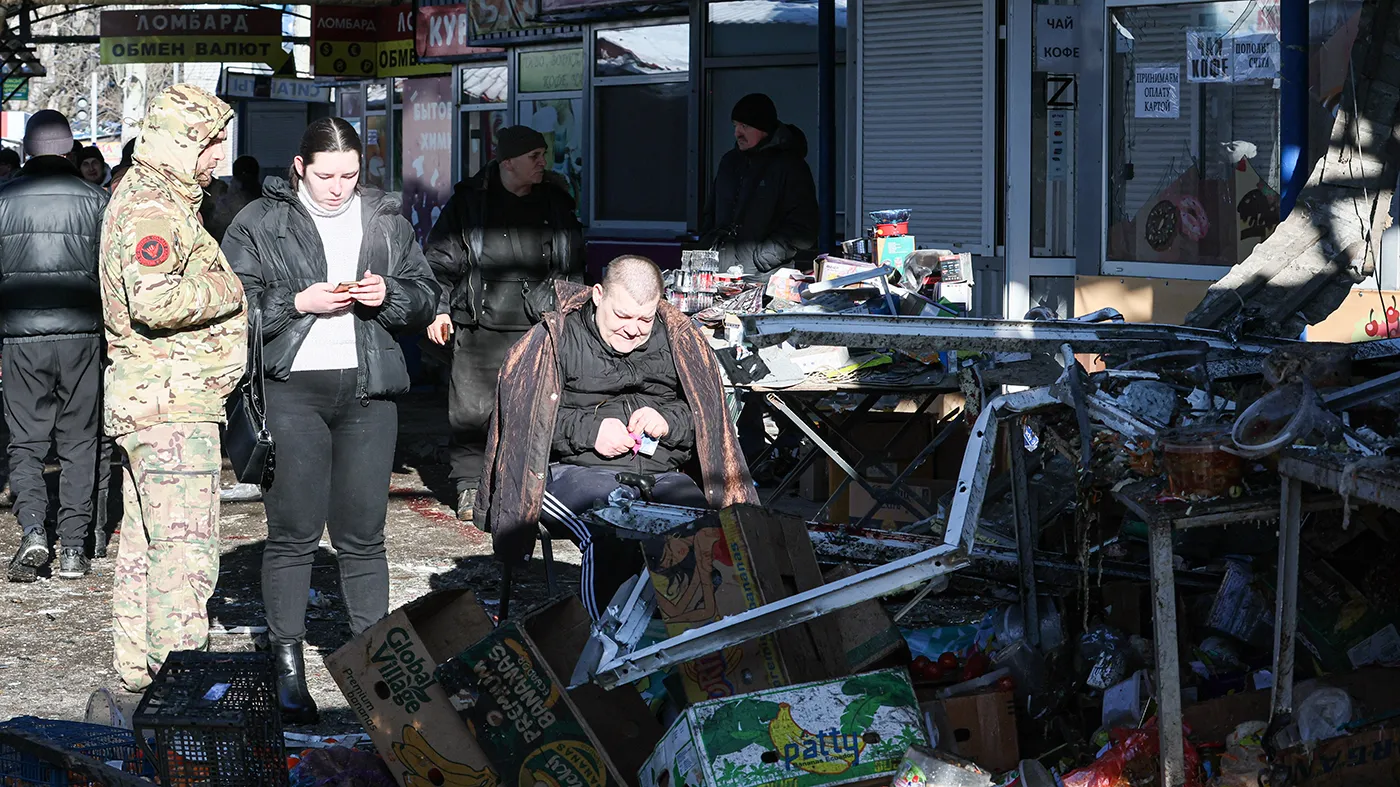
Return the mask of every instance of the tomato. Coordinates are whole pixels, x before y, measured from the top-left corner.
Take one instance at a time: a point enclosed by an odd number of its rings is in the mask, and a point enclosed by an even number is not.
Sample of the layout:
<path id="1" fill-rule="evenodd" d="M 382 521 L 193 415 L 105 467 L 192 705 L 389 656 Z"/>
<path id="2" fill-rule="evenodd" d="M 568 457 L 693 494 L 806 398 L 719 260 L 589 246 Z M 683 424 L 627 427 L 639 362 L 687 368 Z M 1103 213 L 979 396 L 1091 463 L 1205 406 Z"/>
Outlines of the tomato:
<path id="1" fill-rule="evenodd" d="M 972 680 L 983 676 L 990 665 L 990 659 L 986 654 L 980 651 L 973 651 L 969 656 L 964 666 L 961 679 L 964 681 Z"/>
<path id="2" fill-rule="evenodd" d="M 924 673 L 925 680 L 932 682 L 940 682 L 946 679 L 948 673 L 937 663 L 931 663 Z"/>
<path id="3" fill-rule="evenodd" d="M 921 655 L 914 659 L 911 666 L 911 670 L 915 672 L 919 672 L 926 669 L 934 662 L 926 656 Z"/>
<path id="4" fill-rule="evenodd" d="M 959 659 L 955 653 L 951 652 L 944 652 L 938 659 L 939 666 L 946 670 L 952 670 L 957 669 L 960 665 Z"/>
<path id="5" fill-rule="evenodd" d="M 1000 678 L 996 681 L 995 686 L 998 691 L 1014 691 L 1015 685 L 1014 679 L 1009 674 Z"/>

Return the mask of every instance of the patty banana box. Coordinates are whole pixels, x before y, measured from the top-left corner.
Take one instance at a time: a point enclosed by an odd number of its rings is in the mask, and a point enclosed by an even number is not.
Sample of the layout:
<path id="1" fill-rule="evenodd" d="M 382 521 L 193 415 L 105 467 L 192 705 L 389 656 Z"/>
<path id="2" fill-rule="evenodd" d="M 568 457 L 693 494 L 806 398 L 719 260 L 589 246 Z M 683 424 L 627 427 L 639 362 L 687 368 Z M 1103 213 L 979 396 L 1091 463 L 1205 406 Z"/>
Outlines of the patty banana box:
<path id="1" fill-rule="evenodd" d="M 928 744 L 915 695 L 906 670 L 897 668 L 813 683 L 771 689 L 695 704 L 682 713 L 639 771 L 639 787 L 830 787 L 837 785 L 888 783 L 911 746 Z"/>
<path id="2" fill-rule="evenodd" d="M 326 666 L 401 787 L 437 784 L 464 787 L 494 787 L 499 781 L 488 759 L 451 705 L 446 692 L 433 676 L 437 665 L 493 632 L 492 621 L 469 590 L 446 590 L 428 594 L 396 610 L 325 659 Z"/>

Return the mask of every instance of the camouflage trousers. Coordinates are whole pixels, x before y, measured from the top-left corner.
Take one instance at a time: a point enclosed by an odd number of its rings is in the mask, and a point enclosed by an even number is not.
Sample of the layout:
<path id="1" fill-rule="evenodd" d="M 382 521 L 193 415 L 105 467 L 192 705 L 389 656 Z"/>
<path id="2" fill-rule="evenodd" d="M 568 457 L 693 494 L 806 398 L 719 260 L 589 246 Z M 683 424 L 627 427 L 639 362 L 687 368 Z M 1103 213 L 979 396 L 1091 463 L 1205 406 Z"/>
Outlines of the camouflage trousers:
<path id="1" fill-rule="evenodd" d="M 116 440 L 126 455 L 123 516 L 113 592 L 114 666 L 124 687 L 131 692 L 145 689 L 171 651 L 206 649 L 209 625 L 207 607 L 219 573 L 219 512 L 218 477 L 221 464 L 220 427 L 215 423 L 168 423 L 141 429 Z"/>

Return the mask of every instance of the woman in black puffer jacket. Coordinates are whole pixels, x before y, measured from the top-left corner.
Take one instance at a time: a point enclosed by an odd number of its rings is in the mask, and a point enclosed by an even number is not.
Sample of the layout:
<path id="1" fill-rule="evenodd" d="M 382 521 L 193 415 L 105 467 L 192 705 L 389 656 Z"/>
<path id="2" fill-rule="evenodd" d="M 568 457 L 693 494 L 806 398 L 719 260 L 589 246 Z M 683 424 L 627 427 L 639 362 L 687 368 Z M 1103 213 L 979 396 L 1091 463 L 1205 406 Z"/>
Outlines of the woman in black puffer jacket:
<path id="1" fill-rule="evenodd" d="M 439 291 L 407 220 L 400 215 L 400 197 L 359 186 L 362 143 L 353 128 L 339 117 L 315 121 L 305 132 L 288 180 L 268 179 L 263 196 L 242 210 L 228 229 L 221 247 L 243 283 L 251 308 L 260 311 L 269 426 L 276 446 L 275 476 L 263 493 L 269 527 L 262 570 L 263 597 L 278 673 L 279 705 L 287 723 L 313 723 L 318 715 L 305 683 L 302 646 L 313 559 L 323 531 L 328 527 L 339 565 L 342 591 L 354 633 L 360 633 L 388 613 L 388 574 L 383 535 L 398 424 L 394 396 L 407 392 L 411 381 L 394 332 L 420 331 L 433 319 Z"/>

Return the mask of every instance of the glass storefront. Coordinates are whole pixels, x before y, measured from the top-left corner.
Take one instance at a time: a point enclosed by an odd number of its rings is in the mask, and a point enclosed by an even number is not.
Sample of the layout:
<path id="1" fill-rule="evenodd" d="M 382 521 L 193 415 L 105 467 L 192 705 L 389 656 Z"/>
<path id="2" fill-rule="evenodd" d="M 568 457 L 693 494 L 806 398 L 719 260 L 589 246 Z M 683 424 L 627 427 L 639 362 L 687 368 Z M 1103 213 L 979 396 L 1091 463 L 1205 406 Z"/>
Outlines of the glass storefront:
<path id="1" fill-rule="evenodd" d="M 1238 1 L 1110 8 L 1108 32 L 1108 210 L 1107 259 L 1225 267 L 1240 263 L 1279 223 L 1280 154 L 1279 135 L 1280 53 L 1277 2 Z"/>
<path id="2" fill-rule="evenodd" d="M 494 155 L 496 134 L 506 123 L 508 68 L 504 64 L 463 67 L 460 72 L 459 104 L 461 109 L 459 129 L 459 178 L 464 179 L 475 175 Z"/>

